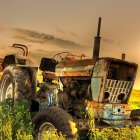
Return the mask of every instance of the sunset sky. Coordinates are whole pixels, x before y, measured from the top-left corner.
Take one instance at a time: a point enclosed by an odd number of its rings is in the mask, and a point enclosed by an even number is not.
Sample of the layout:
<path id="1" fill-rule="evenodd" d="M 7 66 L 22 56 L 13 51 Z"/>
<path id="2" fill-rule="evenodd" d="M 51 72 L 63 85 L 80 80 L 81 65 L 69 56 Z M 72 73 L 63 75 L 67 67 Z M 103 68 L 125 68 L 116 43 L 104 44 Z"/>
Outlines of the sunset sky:
<path id="1" fill-rule="evenodd" d="M 93 39 L 96 34 L 97 27 L 98 17 L 102 17 L 101 37 L 102 35 L 101 50 L 100 57 L 104 57 L 107 56 L 111 57 L 120 58 L 122 53 L 126 53 L 126 60 L 130 61 L 135 62 L 140 65 L 140 11 L 140 0 L 0 0 L 0 54 L 3 58 L 3 56 L 16 51 L 10 48 L 13 43 L 21 43 L 29 46 L 29 55 L 40 59 L 42 56 L 51 57 L 58 52 L 67 51 L 74 53 L 79 55 L 83 53 L 89 58 L 92 56 Z M 140 68 L 139 68 L 135 85 L 135 89 L 140 89 Z"/>

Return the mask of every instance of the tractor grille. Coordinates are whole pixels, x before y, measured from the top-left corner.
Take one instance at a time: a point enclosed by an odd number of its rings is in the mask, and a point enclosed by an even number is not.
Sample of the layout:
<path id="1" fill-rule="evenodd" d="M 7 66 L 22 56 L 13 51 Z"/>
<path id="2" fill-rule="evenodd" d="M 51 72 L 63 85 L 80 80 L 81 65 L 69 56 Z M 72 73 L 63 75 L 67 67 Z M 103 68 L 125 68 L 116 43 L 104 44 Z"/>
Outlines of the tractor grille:
<path id="1" fill-rule="evenodd" d="M 124 98 L 125 100 L 128 96 L 132 88 L 134 82 L 132 81 L 127 81 L 115 80 L 107 79 L 106 81 L 106 85 L 105 92 L 108 92 L 110 94 L 109 98 L 109 102 L 112 103 L 120 103 L 121 101 L 122 100 L 118 100 L 118 95 L 122 93 L 126 95 L 125 96 Z"/>

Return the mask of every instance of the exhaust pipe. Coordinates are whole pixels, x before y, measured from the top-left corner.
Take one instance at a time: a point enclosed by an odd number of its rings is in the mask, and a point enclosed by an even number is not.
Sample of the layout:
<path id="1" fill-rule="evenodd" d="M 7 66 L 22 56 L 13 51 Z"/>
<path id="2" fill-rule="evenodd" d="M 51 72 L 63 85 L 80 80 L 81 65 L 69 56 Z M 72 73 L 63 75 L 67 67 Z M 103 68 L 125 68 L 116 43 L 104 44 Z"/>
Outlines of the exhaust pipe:
<path id="1" fill-rule="evenodd" d="M 94 43 L 93 56 L 93 60 L 97 60 L 95 59 L 99 58 L 100 49 L 100 45 L 101 39 L 100 35 L 101 21 L 101 17 L 99 17 L 98 26 L 97 35 L 94 39 Z"/>

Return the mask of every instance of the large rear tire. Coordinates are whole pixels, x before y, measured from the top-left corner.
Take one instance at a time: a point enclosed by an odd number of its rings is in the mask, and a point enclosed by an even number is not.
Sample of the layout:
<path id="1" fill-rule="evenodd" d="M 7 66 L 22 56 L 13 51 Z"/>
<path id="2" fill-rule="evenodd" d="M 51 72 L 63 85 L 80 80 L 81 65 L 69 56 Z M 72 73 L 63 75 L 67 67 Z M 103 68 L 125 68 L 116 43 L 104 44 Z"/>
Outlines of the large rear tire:
<path id="1" fill-rule="evenodd" d="M 7 97 L 11 97 L 12 98 L 16 101 L 19 101 L 24 99 L 28 99 L 30 97 L 31 91 L 31 84 L 29 75 L 27 69 L 23 67 L 9 66 L 7 66 L 4 71 L 1 78 L 0 85 L 0 97 L 1 101 L 5 100 Z"/>
<path id="2" fill-rule="evenodd" d="M 35 132 L 34 130 L 35 135 L 35 139 L 37 140 L 41 140 L 43 138 L 41 138 L 42 136 L 41 135 L 43 132 L 51 130 L 51 131 L 55 129 L 56 130 L 58 131 L 56 132 L 61 132 L 62 134 L 68 138 L 73 139 L 77 139 L 77 129 L 75 123 L 73 121 L 72 117 L 67 113 L 63 110 L 57 107 L 49 107 L 48 109 L 44 110 L 38 112 L 33 119 L 33 121 Z"/>

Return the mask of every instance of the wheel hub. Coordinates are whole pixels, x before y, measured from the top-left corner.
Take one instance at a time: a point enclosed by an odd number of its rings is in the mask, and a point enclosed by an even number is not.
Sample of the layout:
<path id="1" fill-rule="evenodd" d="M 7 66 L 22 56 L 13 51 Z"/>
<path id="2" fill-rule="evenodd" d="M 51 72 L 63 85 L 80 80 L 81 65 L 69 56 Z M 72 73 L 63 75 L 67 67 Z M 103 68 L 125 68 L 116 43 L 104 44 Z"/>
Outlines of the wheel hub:
<path id="1" fill-rule="evenodd" d="M 6 93 L 6 97 L 5 95 L 6 98 L 11 97 L 12 97 L 13 91 L 13 86 L 11 82 L 7 88 Z"/>
<path id="2" fill-rule="evenodd" d="M 52 123 L 46 122 L 44 123 L 40 126 L 38 136 L 38 140 L 43 140 L 43 135 L 46 131 L 48 135 L 49 133 L 49 136 L 52 132 L 56 131 L 56 128 L 51 124 Z"/>

